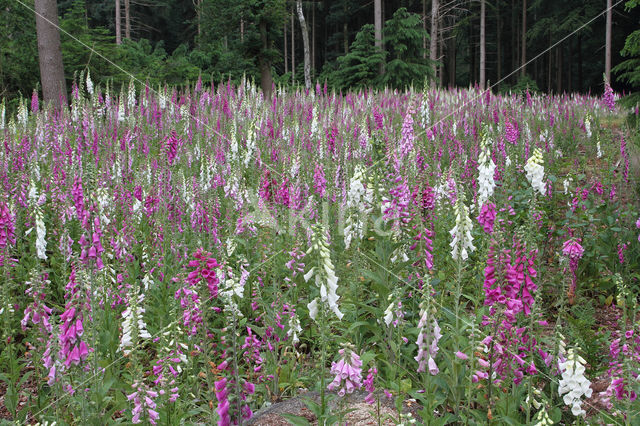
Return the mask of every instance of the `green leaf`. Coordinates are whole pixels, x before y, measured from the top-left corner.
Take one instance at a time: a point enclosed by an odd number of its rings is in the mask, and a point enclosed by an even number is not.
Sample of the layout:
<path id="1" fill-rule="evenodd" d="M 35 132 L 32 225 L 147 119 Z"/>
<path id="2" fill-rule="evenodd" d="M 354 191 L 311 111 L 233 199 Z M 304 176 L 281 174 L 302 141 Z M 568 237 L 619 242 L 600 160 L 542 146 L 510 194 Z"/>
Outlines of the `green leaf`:
<path id="1" fill-rule="evenodd" d="M 279 414 L 283 417 L 289 421 L 292 425 L 297 426 L 309 426 L 310 424 L 308 420 L 306 418 L 299 416 L 291 414 Z"/>

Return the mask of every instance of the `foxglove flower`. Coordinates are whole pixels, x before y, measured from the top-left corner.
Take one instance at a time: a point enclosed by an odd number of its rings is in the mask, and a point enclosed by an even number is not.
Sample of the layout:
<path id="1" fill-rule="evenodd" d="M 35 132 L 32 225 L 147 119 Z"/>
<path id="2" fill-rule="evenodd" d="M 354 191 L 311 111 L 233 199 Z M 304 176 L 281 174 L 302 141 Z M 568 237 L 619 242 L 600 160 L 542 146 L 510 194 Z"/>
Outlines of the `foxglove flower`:
<path id="1" fill-rule="evenodd" d="M 605 89 L 602 100 L 603 100 L 604 105 L 612 112 L 615 108 L 615 99 L 612 87 L 611 86 L 608 81 L 605 81 Z"/>
<path id="2" fill-rule="evenodd" d="M 478 169 L 479 173 L 478 182 L 479 187 L 478 192 L 478 205 L 482 206 L 493 194 L 495 186 L 494 175 L 496 166 L 491 157 L 490 154 L 488 139 L 488 128 L 485 126 L 482 144 L 482 151 L 480 155 Z"/>
<path id="3" fill-rule="evenodd" d="M 589 114 L 586 115 L 584 122 L 585 132 L 587 136 L 589 139 L 592 137 L 591 124 L 591 118 Z"/>
<path id="4" fill-rule="evenodd" d="M 493 233 L 494 224 L 496 217 L 496 206 L 492 203 L 483 204 L 479 215 L 477 219 L 480 225 L 482 225 L 484 231 L 489 234 Z"/>
<path id="5" fill-rule="evenodd" d="M 524 168 L 526 172 L 526 176 L 528 180 L 534 189 L 538 191 L 541 195 L 545 195 L 545 190 L 546 188 L 544 180 L 544 173 L 543 158 L 542 153 L 539 148 L 536 148 L 533 155 L 529 158 Z"/>
<path id="6" fill-rule="evenodd" d="M 135 294 L 132 294 L 129 301 L 129 306 L 123 311 L 122 316 L 123 320 L 122 325 L 122 336 L 119 348 L 126 357 L 132 352 L 130 348 L 136 346 L 138 343 L 138 339 L 149 339 L 152 337 L 147 330 L 147 326 L 143 317 L 145 310 L 143 306 L 144 298 L 144 294 L 139 294 L 136 299 Z"/>
<path id="7" fill-rule="evenodd" d="M 156 410 L 158 405 L 153 400 L 158 397 L 158 392 L 153 391 L 145 384 L 137 381 L 131 387 L 135 390 L 131 394 L 127 395 L 127 399 L 133 402 L 134 406 L 132 409 L 132 423 L 135 424 L 141 423 L 145 413 L 150 423 L 156 425 L 159 418 L 159 414 Z"/>
<path id="8" fill-rule="evenodd" d="M 346 225 L 344 229 L 344 234 L 345 248 L 349 248 L 354 238 L 360 240 L 364 237 L 365 227 L 363 216 L 366 217 L 366 214 L 371 212 L 373 200 L 373 190 L 367 184 L 364 174 L 365 171 L 362 165 L 357 165 L 353 176 L 350 181 L 347 197 L 346 207 L 351 211 L 346 220 Z"/>
<path id="9" fill-rule="evenodd" d="M 3 257 L 0 257 L 0 266 L 2 266 L 4 261 L 4 254 L 6 251 L 7 246 L 16 244 L 15 231 L 15 219 L 6 203 L 2 202 L 0 205 L 0 251 L 3 255 Z"/>
<path id="10" fill-rule="evenodd" d="M 423 309 L 420 313 L 420 319 L 418 323 L 418 328 L 420 329 L 416 343 L 418 347 L 418 353 L 415 359 L 418 363 L 418 367 L 417 372 L 425 372 L 427 367 L 430 374 L 435 375 L 439 373 L 439 369 L 435 362 L 435 358 L 439 349 L 438 346 L 439 339 L 442 337 L 439 325 L 435 319 L 430 317 L 429 313 Z"/>
<path id="11" fill-rule="evenodd" d="M 39 259 L 47 260 L 46 249 L 47 243 L 45 238 L 46 234 L 46 227 L 43 219 L 44 215 L 40 206 L 46 199 L 45 195 L 39 196 L 35 185 L 33 181 L 31 181 L 29 192 L 29 203 L 34 211 L 35 220 L 36 240 L 35 244 L 36 246 L 36 254 Z"/>
<path id="12" fill-rule="evenodd" d="M 418 347 L 418 355 L 414 358 L 418 363 L 417 372 L 425 372 L 427 367 L 430 374 L 435 375 L 439 373 L 435 358 L 439 350 L 438 343 L 441 337 L 439 324 L 435 318 L 436 311 L 431 299 L 432 287 L 427 283 L 423 289 L 423 299 L 420 304 L 420 318 L 418 324 L 419 332 L 416 344 Z"/>
<path id="13" fill-rule="evenodd" d="M 341 320 L 344 314 L 340 311 L 337 302 L 340 297 L 336 294 L 338 277 L 335 274 L 335 268 L 331 260 L 328 241 L 325 228 L 321 224 L 313 225 L 312 245 L 307 252 L 307 255 L 315 251 L 317 257 L 318 265 L 312 267 L 304 276 L 306 282 L 313 276 L 315 276 L 315 282 L 320 291 L 320 303 L 328 305 L 328 308 Z M 311 318 L 315 320 L 318 310 L 318 298 L 316 297 L 307 305 Z"/>
<path id="14" fill-rule="evenodd" d="M 339 388 L 338 395 L 343 397 L 346 393 L 350 394 L 362 387 L 362 361 L 351 345 L 347 344 L 338 351 L 342 358 L 337 362 L 332 362 L 331 373 L 335 374 L 335 378 L 327 387 L 328 391 L 333 391 Z"/>
<path id="15" fill-rule="evenodd" d="M 414 112 L 411 106 L 407 111 L 405 115 L 402 127 L 401 134 L 400 150 L 401 158 L 403 159 L 413 150 L 414 146 L 413 142 L 414 140 L 413 117 Z"/>
<path id="16" fill-rule="evenodd" d="M 576 354 L 572 347 L 568 352 L 566 361 L 558 363 L 562 372 L 562 378 L 559 382 L 558 393 L 563 396 L 563 400 L 566 405 L 571 407 L 572 414 L 575 416 L 585 416 L 586 412 L 581 408 L 581 397 L 584 396 L 587 398 L 591 397 L 592 393 L 590 386 L 591 382 L 584 376 L 585 369 L 584 365 L 586 362 L 583 358 Z"/>
<path id="17" fill-rule="evenodd" d="M 473 238 L 471 234 L 472 223 L 469 217 L 468 207 L 464 205 L 462 198 L 459 198 L 456 202 L 455 206 L 456 218 L 456 222 L 454 227 L 450 232 L 452 239 L 450 246 L 452 250 L 451 254 L 454 260 L 460 260 L 465 261 L 468 257 L 468 252 L 471 252 L 475 250 L 475 246 L 473 244 Z"/>

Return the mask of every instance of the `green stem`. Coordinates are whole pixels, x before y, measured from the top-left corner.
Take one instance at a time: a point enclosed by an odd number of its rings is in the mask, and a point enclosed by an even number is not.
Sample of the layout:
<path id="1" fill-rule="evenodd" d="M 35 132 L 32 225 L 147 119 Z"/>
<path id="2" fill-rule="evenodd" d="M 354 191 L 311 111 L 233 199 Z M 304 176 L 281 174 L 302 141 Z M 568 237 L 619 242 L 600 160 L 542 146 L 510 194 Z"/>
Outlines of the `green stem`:
<path id="1" fill-rule="evenodd" d="M 320 335 L 321 343 L 321 388 L 320 392 L 321 396 L 321 414 L 324 423 L 324 419 L 326 412 L 325 377 L 326 351 L 326 315 L 325 310 L 324 303 L 321 303 L 320 316 L 321 314 L 321 337 Z"/>
<path id="2" fill-rule="evenodd" d="M 239 378 L 238 362 L 237 343 L 237 322 L 235 309 L 232 309 L 233 313 L 233 331 L 232 329 L 233 337 L 233 351 L 234 375 L 236 395 L 236 402 L 237 418 L 240 426 L 242 426 L 243 422 L 242 414 L 241 409 L 241 393 Z"/>

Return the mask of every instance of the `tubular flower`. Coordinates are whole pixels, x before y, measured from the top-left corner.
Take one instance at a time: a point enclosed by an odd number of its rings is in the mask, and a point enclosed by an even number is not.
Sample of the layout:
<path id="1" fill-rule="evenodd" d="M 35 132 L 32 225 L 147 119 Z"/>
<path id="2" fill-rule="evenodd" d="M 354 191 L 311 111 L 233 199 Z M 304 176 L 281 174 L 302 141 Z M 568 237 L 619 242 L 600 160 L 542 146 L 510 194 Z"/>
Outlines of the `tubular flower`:
<path id="1" fill-rule="evenodd" d="M 572 414 L 575 416 L 583 416 L 587 414 L 582 408 L 580 399 L 583 395 L 588 398 L 591 397 L 592 391 L 590 387 L 591 382 L 584 376 L 585 369 L 584 365 L 586 362 L 583 358 L 576 354 L 572 347 L 568 352 L 566 361 L 559 363 L 562 374 L 562 378 L 559 382 L 558 392 L 563 398 L 565 404 L 571 407 Z"/>
<path id="2" fill-rule="evenodd" d="M 305 282 L 315 275 L 315 282 L 320 291 L 320 302 L 328 304 L 329 309 L 341 320 L 344 314 L 340 311 L 337 302 L 340 297 L 336 294 L 338 277 L 335 274 L 335 268 L 330 257 L 329 245 L 324 227 L 320 223 L 312 227 L 313 231 L 312 244 L 307 253 L 315 252 L 317 256 L 318 265 L 311 268 L 304 276 Z M 307 305 L 311 318 L 315 320 L 318 310 L 318 298 L 316 297 Z"/>
<path id="3" fill-rule="evenodd" d="M 455 206 L 456 216 L 456 223 L 454 227 L 450 232 L 452 239 L 450 246 L 452 250 L 451 254 L 454 260 L 466 260 L 468 257 L 468 251 L 471 252 L 475 250 L 475 246 L 473 244 L 473 238 L 471 234 L 472 223 L 469 217 L 469 209 L 464 205 L 463 201 L 460 197 L 456 202 Z"/>
<path id="4" fill-rule="evenodd" d="M 543 161 L 544 163 L 542 152 L 537 147 L 533 154 L 528 160 L 524 168 L 526 172 L 527 179 L 535 190 L 537 190 L 541 195 L 545 194 L 544 170 Z"/>
<path id="5" fill-rule="evenodd" d="M 341 358 L 338 362 L 332 362 L 331 373 L 335 375 L 335 379 L 326 387 L 330 391 L 340 388 L 337 395 L 343 396 L 347 393 L 353 393 L 353 391 L 361 388 L 363 384 L 362 379 L 362 361 L 351 345 L 347 344 L 339 351 Z"/>
<path id="6" fill-rule="evenodd" d="M 131 349 L 126 349 L 136 345 L 139 338 L 148 339 L 152 337 L 147 330 L 147 327 L 143 317 L 145 310 L 142 306 L 144 299 L 144 293 L 136 297 L 133 293 L 129 301 L 129 305 L 122 313 L 123 320 L 122 325 L 122 335 L 119 348 L 121 349 L 125 356 L 131 354 Z"/>
<path id="7" fill-rule="evenodd" d="M 479 186 L 478 195 L 478 204 L 482 206 L 493 194 L 495 186 L 494 175 L 496 166 L 491 157 L 490 154 L 487 128 L 485 127 L 482 143 L 482 151 L 480 155 L 478 169 L 479 173 L 478 182 Z"/>
<path id="8" fill-rule="evenodd" d="M 431 303 L 431 287 L 428 283 L 423 290 L 425 296 L 420 305 L 420 319 L 418 323 L 419 333 L 416 343 L 418 347 L 418 355 L 414 358 L 418 363 L 417 372 L 425 372 L 427 367 L 430 374 L 435 375 L 440 372 L 435 362 L 435 358 L 439 349 L 438 344 L 439 340 L 442 336 L 440 332 L 440 328 L 435 318 L 435 308 Z"/>

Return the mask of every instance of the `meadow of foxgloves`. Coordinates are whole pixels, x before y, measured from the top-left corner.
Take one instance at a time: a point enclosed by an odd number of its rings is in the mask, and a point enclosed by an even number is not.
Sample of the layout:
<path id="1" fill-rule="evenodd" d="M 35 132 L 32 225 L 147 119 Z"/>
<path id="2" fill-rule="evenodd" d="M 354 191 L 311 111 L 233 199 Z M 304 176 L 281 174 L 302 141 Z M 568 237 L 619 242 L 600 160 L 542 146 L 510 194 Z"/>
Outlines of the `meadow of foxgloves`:
<path id="1" fill-rule="evenodd" d="M 68 109 L 42 109 L 36 94 L 12 112 L 0 110 L 0 317 L 3 343 L 0 358 L 0 417 L 7 422 L 51 424 L 244 424 L 269 404 L 315 390 L 320 402 L 306 401 L 318 424 L 347 424 L 343 405 L 330 403 L 358 390 L 366 393 L 374 424 L 638 424 L 640 381 L 640 184 L 638 115 L 617 108 L 614 99 L 580 96 L 496 95 L 476 90 L 436 89 L 335 94 L 320 86 L 309 92 L 279 90 L 267 101 L 251 82 L 182 88 L 130 86 L 119 91 L 92 84 L 88 75 L 77 80 Z M 377 416 L 381 402 L 393 396 L 399 408 L 412 399 L 418 415 Z M 310 421 L 287 415 L 293 425 Z"/>

